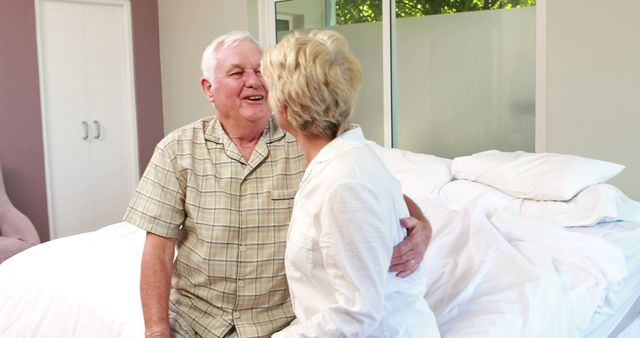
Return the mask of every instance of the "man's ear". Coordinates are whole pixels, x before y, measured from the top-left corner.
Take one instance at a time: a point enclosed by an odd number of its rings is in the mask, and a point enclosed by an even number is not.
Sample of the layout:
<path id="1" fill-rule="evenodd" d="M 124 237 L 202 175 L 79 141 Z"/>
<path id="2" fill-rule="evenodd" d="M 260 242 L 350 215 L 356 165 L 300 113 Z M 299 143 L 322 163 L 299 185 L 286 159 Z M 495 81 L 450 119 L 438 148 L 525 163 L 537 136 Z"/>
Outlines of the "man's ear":
<path id="1" fill-rule="evenodd" d="M 213 103 L 215 100 L 213 88 L 213 86 L 209 80 L 203 77 L 202 79 L 201 77 L 201 86 L 208 100 Z"/>
<path id="2" fill-rule="evenodd" d="M 289 121 L 288 116 L 288 106 L 286 104 L 282 104 L 281 106 L 281 110 L 283 118 L 287 121 Z"/>

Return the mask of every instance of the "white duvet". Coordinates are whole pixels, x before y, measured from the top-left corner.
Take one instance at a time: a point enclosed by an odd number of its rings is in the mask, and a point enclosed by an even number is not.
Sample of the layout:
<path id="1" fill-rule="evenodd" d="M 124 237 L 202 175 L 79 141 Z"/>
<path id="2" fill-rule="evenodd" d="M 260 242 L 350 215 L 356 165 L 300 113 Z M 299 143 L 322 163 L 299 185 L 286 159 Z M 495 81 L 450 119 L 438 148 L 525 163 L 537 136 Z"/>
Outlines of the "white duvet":
<path id="1" fill-rule="evenodd" d="M 623 252 L 601 238 L 572 232 L 560 227 L 520 215 L 505 207 L 503 200 L 486 196 L 469 202 L 460 212 L 448 209 L 432 199 L 421 203 L 434 228 L 433 239 L 425 258 L 430 276 L 426 297 L 436 316 L 442 337 L 580 337 L 597 308 L 603 304 L 609 290 L 620 282 L 627 274 Z"/>
<path id="2" fill-rule="evenodd" d="M 144 337 L 144 327 L 138 285 L 145 232 L 128 223 L 117 223 L 97 231 L 50 241 L 23 252 L 0 264 L 0 337 L 49 337 L 53 338 L 80 337 L 102 337 L 106 338 L 127 337 Z"/>
<path id="3" fill-rule="evenodd" d="M 596 310 L 610 310 L 612 301 L 607 301 L 608 291 L 615 287 L 627 274 L 625 259 L 622 251 L 599 236 L 573 232 L 543 217 L 522 214 L 520 201 L 491 188 L 466 186 L 464 182 L 452 181 L 430 197 L 415 198 L 431 221 L 433 229 L 433 238 L 425 257 L 429 278 L 425 296 L 434 312 L 443 337 L 580 337 Z M 0 265 L 0 337 L 143 337 L 144 329 L 138 287 L 144 232 L 127 223 L 118 223 L 94 232 L 47 242 L 17 255 Z M 630 232 L 629 243 L 640 243 L 640 231 Z M 456 191 L 462 191 L 464 196 L 456 196 Z"/>
<path id="4" fill-rule="evenodd" d="M 608 290 L 626 275 L 623 253 L 598 237 L 575 233 L 531 221 L 493 210 L 494 200 L 486 198 L 471 203 L 462 211 L 448 209 L 432 200 L 424 207 L 435 230 L 425 260 L 430 275 L 426 296 L 436 316 L 443 337 L 578 337 L 599 305 L 603 303 Z M 119 223 L 94 232 L 49 242 L 22 253 L 0 265 L 0 331 L 3 337 L 143 337 L 143 327 L 138 288 L 140 260 L 144 238 L 143 232 L 126 223 Z"/>

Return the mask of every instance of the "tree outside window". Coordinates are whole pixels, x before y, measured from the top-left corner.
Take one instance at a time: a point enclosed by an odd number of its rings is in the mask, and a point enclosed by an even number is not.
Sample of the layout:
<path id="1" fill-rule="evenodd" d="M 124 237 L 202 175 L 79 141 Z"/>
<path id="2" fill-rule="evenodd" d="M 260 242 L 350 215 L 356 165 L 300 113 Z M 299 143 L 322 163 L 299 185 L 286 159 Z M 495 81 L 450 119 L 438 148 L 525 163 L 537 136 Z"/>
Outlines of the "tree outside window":
<path id="1" fill-rule="evenodd" d="M 447 14 L 472 11 L 500 9 L 535 6 L 536 0 L 396 0 L 396 18 L 423 16 L 441 14 Z M 335 0 L 336 24 L 341 25 L 368 22 L 376 22 L 382 20 L 382 0 Z"/>

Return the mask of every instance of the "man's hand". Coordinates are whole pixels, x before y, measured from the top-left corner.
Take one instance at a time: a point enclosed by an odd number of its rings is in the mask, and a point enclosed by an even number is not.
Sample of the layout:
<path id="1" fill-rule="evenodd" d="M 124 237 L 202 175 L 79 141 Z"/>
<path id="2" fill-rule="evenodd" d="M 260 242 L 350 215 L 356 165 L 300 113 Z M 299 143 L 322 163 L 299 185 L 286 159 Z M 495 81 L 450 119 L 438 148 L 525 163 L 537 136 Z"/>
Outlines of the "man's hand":
<path id="1" fill-rule="evenodd" d="M 405 201 L 409 209 L 411 216 L 400 220 L 401 225 L 407 229 L 408 235 L 405 239 L 394 248 L 389 272 L 397 272 L 397 276 L 403 278 L 411 274 L 416 271 L 424 257 L 428 245 L 431 239 L 432 232 L 430 224 L 419 208 L 412 200 L 405 196 Z"/>

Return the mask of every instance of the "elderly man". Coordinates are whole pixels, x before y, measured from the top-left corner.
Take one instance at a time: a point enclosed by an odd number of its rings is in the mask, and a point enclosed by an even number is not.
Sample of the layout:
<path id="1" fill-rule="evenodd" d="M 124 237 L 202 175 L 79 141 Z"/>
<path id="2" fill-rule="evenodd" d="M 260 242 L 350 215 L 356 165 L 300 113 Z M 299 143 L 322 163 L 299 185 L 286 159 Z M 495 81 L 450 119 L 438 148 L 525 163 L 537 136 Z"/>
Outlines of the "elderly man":
<path id="1" fill-rule="evenodd" d="M 125 220 L 146 230 L 147 234 L 142 261 L 140 288 L 147 337 L 236 337 L 267 337 L 287 326 L 294 319 L 284 269 L 284 256 L 288 227 L 294 196 L 305 169 L 303 156 L 293 138 L 278 127 L 271 115 L 267 101 L 267 90 L 260 73 L 261 49 L 247 32 L 230 32 L 214 40 L 203 53 L 201 85 L 207 98 L 216 108 L 216 116 L 202 119 L 172 132 L 159 143 L 131 201 Z M 404 276 L 413 272 L 423 256 L 430 237 L 430 227 L 413 202 L 407 200 L 412 216 L 422 218 L 422 223 L 413 218 L 403 220 L 403 225 L 411 229 L 410 236 L 395 249 L 390 270 Z M 176 244 L 178 253 L 174 260 Z"/>

